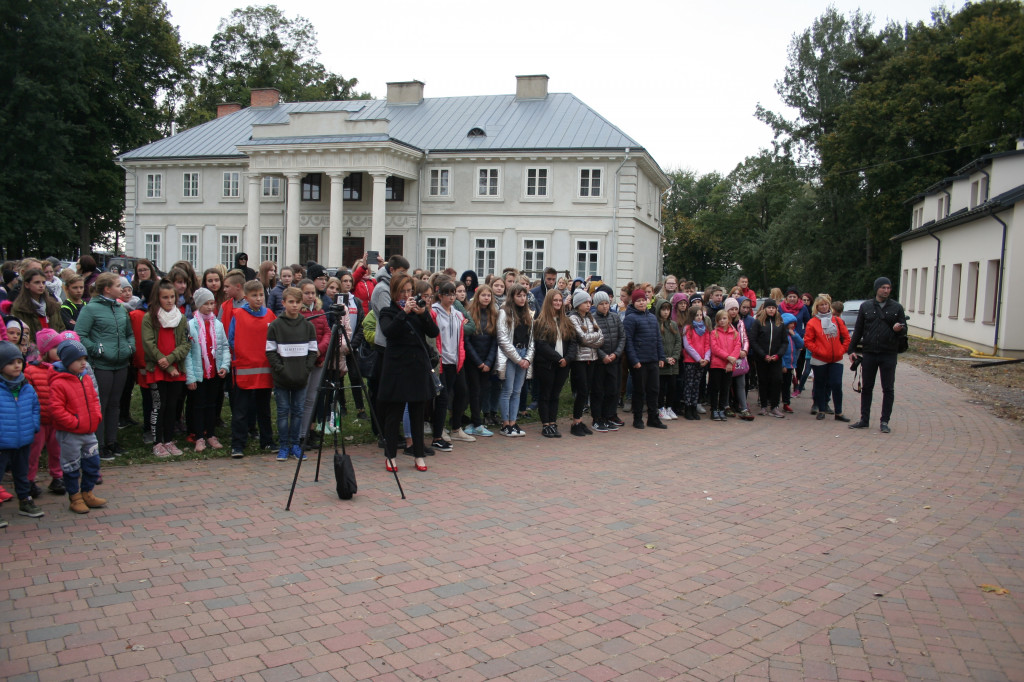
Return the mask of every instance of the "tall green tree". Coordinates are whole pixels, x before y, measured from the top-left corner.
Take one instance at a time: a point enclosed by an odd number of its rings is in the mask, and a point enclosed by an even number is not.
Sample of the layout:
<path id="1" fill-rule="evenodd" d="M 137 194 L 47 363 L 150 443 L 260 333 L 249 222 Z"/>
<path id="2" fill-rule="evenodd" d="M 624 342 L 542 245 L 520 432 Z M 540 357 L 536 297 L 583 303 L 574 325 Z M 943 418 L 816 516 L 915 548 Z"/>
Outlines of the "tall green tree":
<path id="1" fill-rule="evenodd" d="M 76 245 L 83 251 L 120 231 L 124 201 L 124 179 L 113 158 L 117 153 L 157 139 L 168 114 L 159 102 L 180 71 L 181 53 L 177 30 L 168 22 L 168 11 L 162 0 L 13 0 L 0 4 L 0 26 L 4 36 L 0 50 L 0 152 L 6 163 L 0 169 L 0 246 L 9 257 L 27 253 L 71 255 Z"/>
<path id="2" fill-rule="evenodd" d="M 662 213 L 665 230 L 663 250 L 665 272 L 703 284 L 721 279 L 733 266 L 732 244 L 726 231 L 725 220 L 729 210 L 730 187 L 728 181 L 718 173 L 699 175 L 691 170 L 678 170 L 668 173 L 673 185 L 666 194 Z"/>
<path id="3" fill-rule="evenodd" d="M 225 102 L 247 102 L 252 88 L 271 87 L 278 88 L 287 101 L 321 101 L 365 98 L 370 95 L 355 92 L 358 80 L 345 78 L 328 70 L 316 59 L 319 55 L 317 32 L 309 20 L 300 16 L 289 18 L 275 4 L 234 10 L 228 18 L 222 20 L 209 46 L 192 45 L 184 53 L 191 72 L 177 93 L 179 109 L 176 119 L 187 128 L 214 118 L 217 104 Z"/>

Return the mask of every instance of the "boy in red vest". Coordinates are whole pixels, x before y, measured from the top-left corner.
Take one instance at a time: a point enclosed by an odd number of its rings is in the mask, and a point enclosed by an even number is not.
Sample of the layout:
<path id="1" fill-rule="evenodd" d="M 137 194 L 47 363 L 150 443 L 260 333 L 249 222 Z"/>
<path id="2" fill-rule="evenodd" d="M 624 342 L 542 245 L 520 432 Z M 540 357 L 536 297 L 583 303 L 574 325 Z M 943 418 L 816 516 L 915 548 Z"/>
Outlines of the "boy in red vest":
<path id="1" fill-rule="evenodd" d="M 277 318 L 264 304 L 264 292 L 262 284 L 257 279 L 244 283 L 245 304 L 233 311 L 228 333 L 228 340 L 233 352 L 234 402 L 232 406 L 232 458 L 242 458 L 248 438 L 250 415 L 255 414 L 259 432 L 261 449 L 270 451 L 274 449 L 270 409 L 271 390 L 273 386 L 270 364 L 266 355 L 267 333 L 270 324 Z"/>

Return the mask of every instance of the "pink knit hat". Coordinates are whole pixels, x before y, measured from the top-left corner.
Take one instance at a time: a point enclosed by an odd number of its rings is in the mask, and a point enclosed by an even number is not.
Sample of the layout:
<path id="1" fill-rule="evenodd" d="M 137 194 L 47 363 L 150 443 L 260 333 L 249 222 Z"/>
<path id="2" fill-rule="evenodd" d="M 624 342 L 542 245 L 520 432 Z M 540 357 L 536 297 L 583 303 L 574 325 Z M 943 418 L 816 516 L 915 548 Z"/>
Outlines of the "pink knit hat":
<path id="1" fill-rule="evenodd" d="M 64 339 L 61 334 L 54 330 L 49 328 L 43 328 L 36 333 L 36 344 L 41 355 L 44 356 L 52 349 L 57 347 Z"/>

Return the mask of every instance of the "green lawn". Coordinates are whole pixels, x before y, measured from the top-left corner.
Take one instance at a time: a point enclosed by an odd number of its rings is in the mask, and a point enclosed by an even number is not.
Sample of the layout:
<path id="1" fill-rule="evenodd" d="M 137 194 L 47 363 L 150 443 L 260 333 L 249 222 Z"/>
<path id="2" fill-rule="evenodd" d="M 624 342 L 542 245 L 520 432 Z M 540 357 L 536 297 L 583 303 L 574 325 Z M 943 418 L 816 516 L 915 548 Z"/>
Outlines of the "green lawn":
<path id="1" fill-rule="evenodd" d="M 103 466 L 112 466 L 183 460 L 204 460 L 230 457 L 230 424 L 231 414 L 227 399 L 225 399 L 222 415 L 225 425 L 217 429 L 217 436 L 224 446 L 222 450 L 207 449 L 197 454 L 183 436 L 175 441 L 184 454 L 180 457 L 158 458 L 152 455 L 152 446 L 143 443 L 141 426 L 131 426 L 119 430 L 118 441 L 126 454 L 111 462 L 106 462 Z M 360 420 L 355 418 L 356 413 L 350 392 L 346 390 L 346 398 L 349 414 L 343 421 L 343 432 L 348 444 L 376 443 L 376 439 L 373 435 L 369 420 Z M 559 416 L 571 415 L 572 399 L 568 380 L 560 397 Z M 135 420 L 142 422 L 142 403 L 141 392 L 137 386 L 133 394 L 131 413 Z M 247 455 L 260 454 L 258 437 L 250 437 L 248 446 L 245 451 Z M 276 404 L 271 397 L 271 417 L 276 439 Z M 534 409 L 522 424 L 537 423 L 537 413 Z M 328 437 L 324 448 L 333 443 L 332 437 Z"/>

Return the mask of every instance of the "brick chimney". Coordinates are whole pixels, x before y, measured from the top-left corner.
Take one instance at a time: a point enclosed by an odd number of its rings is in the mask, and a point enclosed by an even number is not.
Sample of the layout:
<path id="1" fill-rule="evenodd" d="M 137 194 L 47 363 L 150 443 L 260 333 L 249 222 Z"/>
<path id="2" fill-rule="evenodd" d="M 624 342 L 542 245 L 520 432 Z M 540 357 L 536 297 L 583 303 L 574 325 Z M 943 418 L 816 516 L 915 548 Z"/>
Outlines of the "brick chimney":
<path id="1" fill-rule="evenodd" d="M 275 106 L 280 102 L 281 96 L 280 90 L 273 88 L 253 88 L 251 91 L 251 107 L 271 107 Z"/>
<path id="2" fill-rule="evenodd" d="M 535 100 L 546 99 L 548 92 L 548 83 L 549 77 L 546 75 L 522 75 L 517 77 L 516 100 Z"/>
<path id="3" fill-rule="evenodd" d="M 241 104 L 233 102 L 229 102 L 227 103 L 222 103 L 217 105 L 217 118 L 229 115 L 241 110 L 242 108 Z"/>
<path id="4" fill-rule="evenodd" d="M 406 104 L 417 105 L 421 103 L 423 99 L 424 83 L 417 80 L 402 82 L 391 82 L 387 83 L 387 103 L 390 105 L 404 105 Z"/>

